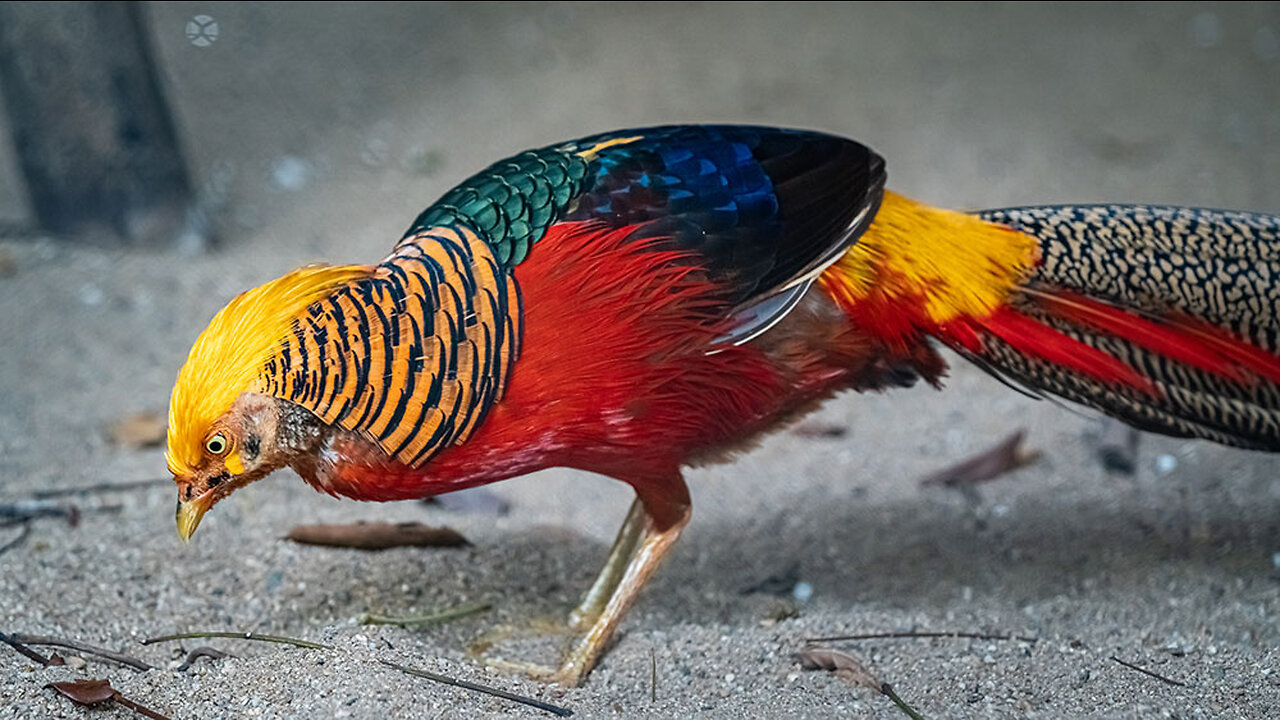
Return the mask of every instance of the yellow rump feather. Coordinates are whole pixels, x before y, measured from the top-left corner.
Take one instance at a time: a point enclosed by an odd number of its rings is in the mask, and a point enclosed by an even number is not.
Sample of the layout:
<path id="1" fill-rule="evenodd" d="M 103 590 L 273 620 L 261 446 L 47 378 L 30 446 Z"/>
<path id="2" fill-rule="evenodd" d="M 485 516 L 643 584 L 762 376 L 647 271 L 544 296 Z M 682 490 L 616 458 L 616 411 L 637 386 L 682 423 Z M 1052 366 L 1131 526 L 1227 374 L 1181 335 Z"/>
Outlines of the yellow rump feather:
<path id="1" fill-rule="evenodd" d="M 1038 260 L 1039 244 L 1035 238 L 966 214 L 933 208 L 886 190 L 880 209 L 868 230 L 822 277 L 824 285 L 842 302 L 851 306 L 877 293 L 887 299 L 921 301 L 928 318 L 939 325 L 961 316 L 984 317 L 1003 303 L 1021 285 Z"/>
<path id="2" fill-rule="evenodd" d="M 299 316 L 312 304 L 348 282 L 368 275 L 373 269 L 362 265 L 304 267 L 238 296 L 216 315 L 195 343 L 176 381 L 170 403 L 166 455 L 170 471 L 176 474 L 190 474 L 200 464 L 206 435 L 216 420 L 229 409 L 239 395 L 253 389 L 263 369 Z"/>

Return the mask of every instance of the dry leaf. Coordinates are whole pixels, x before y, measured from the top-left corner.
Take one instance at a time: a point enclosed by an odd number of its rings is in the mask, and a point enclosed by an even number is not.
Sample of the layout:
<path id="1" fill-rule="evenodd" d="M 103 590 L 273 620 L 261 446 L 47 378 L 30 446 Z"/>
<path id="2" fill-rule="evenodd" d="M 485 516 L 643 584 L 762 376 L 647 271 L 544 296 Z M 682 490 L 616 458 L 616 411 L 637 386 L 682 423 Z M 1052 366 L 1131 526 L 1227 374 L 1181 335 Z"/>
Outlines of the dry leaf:
<path id="1" fill-rule="evenodd" d="M 109 425 L 108 433 L 113 442 L 128 449 L 138 449 L 158 446 L 165 441 L 167 424 L 165 416 L 149 411 L 141 411 L 124 416 Z"/>
<path id="2" fill-rule="evenodd" d="M 398 547 L 455 547 L 469 544 L 459 532 L 447 527 L 431 527 L 415 522 L 393 524 L 389 523 L 324 524 L 295 526 L 288 535 L 287 539 L 303 544 L 371 550 L 379 550 Z"/>
<path id="3" fill-rule="evenodd" d="M 1026 451 L 1021 446 L 1025 434 L 1023 430 L 1018 430 L 995 446 L 966 460 L 923 478 L 920 482 L 925 485 L 941 485 L 951 487 L 974 485 L 991 480 L 1005 473 L 1033 463 L 1039 456 L 1039 451 Z"/>
<path id="4" fill-rule="evenodd" d="M 170 720 L 170 719 L 125 697 L 109 684 L 108 680 L 78 680 L 72 681 L 49 683 L 44 687 L 53 689 L 65 697 L 82 706 L 94 706 L 110 701 L 114 701 L 138 713 L 154 720 Z"/>
<path id="5" fill-rule="evenodd" d="M 792 656 L 805 669 L 820 669 L 830 671 L 843 679 L 868 688 L 878 692 L 882 692 L 883 683 L 860 661 L 847 653 L 823 647 L 808 647 Z"/>
<path id="6" fill-rule="evenodd" d="M 53 689 L 74 702 L 81 705 L 94 705 L 106 702 L 115 698 L 119 694 L 107 680 L 77 680 L 71 681 L 49 683 L 44 687 Z"/>

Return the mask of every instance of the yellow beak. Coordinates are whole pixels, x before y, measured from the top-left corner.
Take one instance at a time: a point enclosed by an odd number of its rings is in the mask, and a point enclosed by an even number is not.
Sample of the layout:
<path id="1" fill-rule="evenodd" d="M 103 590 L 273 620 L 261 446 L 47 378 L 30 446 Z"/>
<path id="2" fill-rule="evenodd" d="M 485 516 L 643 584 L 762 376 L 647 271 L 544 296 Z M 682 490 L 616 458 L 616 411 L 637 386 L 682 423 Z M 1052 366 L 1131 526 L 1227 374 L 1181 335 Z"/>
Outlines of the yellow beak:
<path id="1" fill-rule="evenodd" d="M 203 516 L 213 504 L 213 492 L 211 488 L 201 495 L 185 502 L 179 501 L 177 506 L 176 515 L 177 530 L 180 537 L 184 542 L 188 541 L 196 530 Z"/>

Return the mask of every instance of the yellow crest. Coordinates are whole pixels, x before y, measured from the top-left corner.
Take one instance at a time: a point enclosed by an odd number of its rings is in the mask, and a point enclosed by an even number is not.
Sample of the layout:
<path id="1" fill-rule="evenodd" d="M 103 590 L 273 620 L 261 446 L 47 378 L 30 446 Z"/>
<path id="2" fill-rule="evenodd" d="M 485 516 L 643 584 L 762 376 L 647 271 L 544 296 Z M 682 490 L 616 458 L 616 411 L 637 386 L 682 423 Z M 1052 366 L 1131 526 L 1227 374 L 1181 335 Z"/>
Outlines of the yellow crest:
<path id="1" fill-rule="evenodd" d="M 179 474 L 190 474 L 202 460 L 204 437 L 214 422 L 229 409 L 239 394 L 252 390 L 262 370 L 297 319 L 313 302 L 322 299 L 339 286 L 370 273 L 372 268 L 360 265 L 304 267 L 238 296 L 216 315 L 196 341 L 177 378 L 170 403 L 167 442 L 167 459 L 170 471 Z"/>

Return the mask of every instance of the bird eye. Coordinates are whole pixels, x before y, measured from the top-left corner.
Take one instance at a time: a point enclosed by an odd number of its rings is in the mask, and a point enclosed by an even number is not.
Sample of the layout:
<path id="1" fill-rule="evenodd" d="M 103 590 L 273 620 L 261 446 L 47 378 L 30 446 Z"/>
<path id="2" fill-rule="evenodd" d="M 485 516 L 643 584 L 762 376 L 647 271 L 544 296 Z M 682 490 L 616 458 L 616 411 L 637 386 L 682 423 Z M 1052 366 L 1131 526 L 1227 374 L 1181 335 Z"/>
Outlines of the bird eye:
<path id="1" fill-rule="evenodd" d="M 228 442 L 223 434 L 219 433 L 209 438 L 206 442 L 206 450 L 213 455 L 221 455 L 227 450 Z"/>

